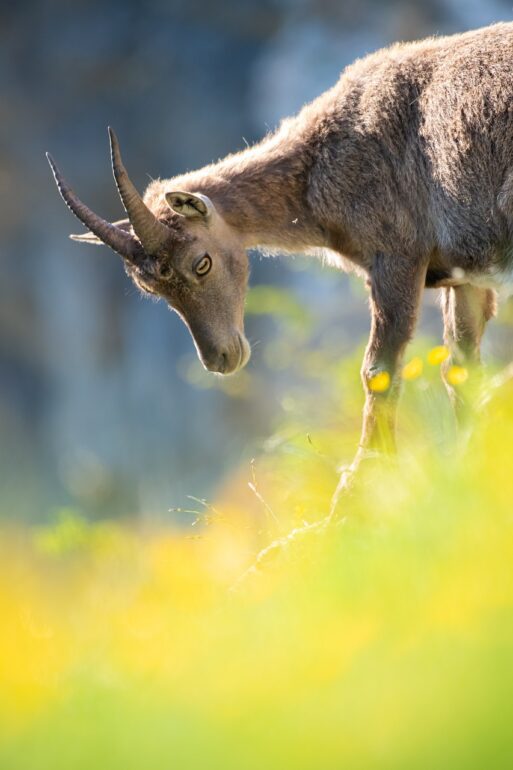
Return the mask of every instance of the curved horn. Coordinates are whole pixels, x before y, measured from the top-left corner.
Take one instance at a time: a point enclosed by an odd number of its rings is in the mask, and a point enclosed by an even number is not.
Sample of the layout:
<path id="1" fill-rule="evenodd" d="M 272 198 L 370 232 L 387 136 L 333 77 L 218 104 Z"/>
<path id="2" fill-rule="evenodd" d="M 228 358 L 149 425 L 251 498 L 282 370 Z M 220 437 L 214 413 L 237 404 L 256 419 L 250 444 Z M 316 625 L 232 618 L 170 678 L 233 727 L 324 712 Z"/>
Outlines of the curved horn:
<path id="1" fill-rule="evenodd" d="M 170 234 L 169 228 L 158 220 L 146 205 L 128 176 L 121 159 L 118 141 L 113 130 L 109 127 L 109 133 L 113 173 L 120 196 L 134 231 L 140 240 L 146 253 L 152 256 L 159 251 L 169 238 Z"/>
<path id="2" fill-rule="evenodd" d="M 95 235 L 104 243 L 125 259 L 135 264 L 139 263 L 144 254 L 141 245 L 133 236 L 101 218 L 80 201 L 63 177 L 56 165 L 51 155 L 47 153 L 47 158 L 53 173 L 60 194 L 66 204 L 75 216 Z"/>

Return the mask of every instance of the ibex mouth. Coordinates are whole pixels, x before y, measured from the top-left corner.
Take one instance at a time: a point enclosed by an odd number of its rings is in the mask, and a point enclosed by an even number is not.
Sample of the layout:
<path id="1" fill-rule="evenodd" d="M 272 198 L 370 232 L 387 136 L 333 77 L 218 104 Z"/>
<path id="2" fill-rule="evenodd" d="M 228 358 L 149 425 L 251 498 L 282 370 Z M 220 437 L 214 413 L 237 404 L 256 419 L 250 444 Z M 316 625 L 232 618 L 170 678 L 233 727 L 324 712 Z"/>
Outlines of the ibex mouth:
<path id="1" fill-rule="evenodd" d="M 200 352 L 200 356 L 203 364 L 208 371 L 224 375 L 230 375 L 235 373 L 245 366 L 249 360 L 251 353 L 249 344 L 242 333 L 237 333 L 235 339 L 235 343 L 229 347 L 206 356 Z"/>

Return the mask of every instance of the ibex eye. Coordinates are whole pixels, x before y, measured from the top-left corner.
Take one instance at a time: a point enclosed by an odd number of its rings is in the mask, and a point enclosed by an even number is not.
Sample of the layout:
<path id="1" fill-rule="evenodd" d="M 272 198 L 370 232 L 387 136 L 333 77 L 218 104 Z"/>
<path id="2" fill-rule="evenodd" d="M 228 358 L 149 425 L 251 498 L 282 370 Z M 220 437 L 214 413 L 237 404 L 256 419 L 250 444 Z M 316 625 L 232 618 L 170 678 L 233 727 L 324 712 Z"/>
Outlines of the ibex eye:
<path id="1" fill-rule="evenodd" d="M 199 276 L 203 276 L 207 274 L 210 270 L 212 266 L 212 261 L 209 255 L 205 253 L 205 255 L 195 262 L 193 266 L 194 272 Z"/>
<path id="2" fill-rule="evenodd" d="M 163 264 L 159 268 L 159 275 L 164 278 L 169 277 L 171 273 L 171 267 L 168 265 Z"/>

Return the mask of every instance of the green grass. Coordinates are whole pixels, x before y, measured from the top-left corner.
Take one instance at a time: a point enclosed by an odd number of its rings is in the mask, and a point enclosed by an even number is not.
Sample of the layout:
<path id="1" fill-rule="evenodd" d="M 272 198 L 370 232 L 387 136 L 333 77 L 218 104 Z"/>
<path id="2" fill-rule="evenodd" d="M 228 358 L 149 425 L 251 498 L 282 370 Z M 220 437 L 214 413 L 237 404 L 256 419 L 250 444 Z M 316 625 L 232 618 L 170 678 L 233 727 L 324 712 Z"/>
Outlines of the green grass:
<path id="1" fill-rule="evenodd" d="M 466 447 L 458 441 L 436 367 L 424 366 L 424 373 L 407 385 L 401 412 L 401 454 L 396 467 L 376 467 L 347 507 L 345 523 L 325 533 L 302 537 L 231 591 L 260 549 L 274 538 L 325 514 L 336 479 L 337 458 L 349 456 L 357 440 L 361 401 L 355 358 L 338 367 L 326 352 L 326 366 L 319 375 L 319 353 L 311 364 L 312 387 L 288 394 L 281 423 L 252 468 L 244 466 L 232 475 L 195 528 L 150 527 L 110 522 L 91 524 L 72 511 L 62 512 L 53 525 L 36 530 L 4 526 L 0 548 L 0 767 L 10 770 L 160 769 L 285 770 L 510 768 L 513 763 L 510 710 L 513 681 L 513 385 L 507 384 L 495 393 Z"/>

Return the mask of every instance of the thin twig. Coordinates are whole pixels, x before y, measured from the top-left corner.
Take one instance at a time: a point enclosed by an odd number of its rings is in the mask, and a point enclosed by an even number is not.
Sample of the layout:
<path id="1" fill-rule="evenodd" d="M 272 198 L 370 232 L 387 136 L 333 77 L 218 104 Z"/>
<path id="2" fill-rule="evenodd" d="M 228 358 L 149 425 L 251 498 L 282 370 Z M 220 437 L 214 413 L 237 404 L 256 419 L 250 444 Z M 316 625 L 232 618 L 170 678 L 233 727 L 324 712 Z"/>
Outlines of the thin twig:
<path id="1" fill-rule="evenodd" d="M 253 457 L 250 462 L 251 471 L 252 475 L 252 481 L 248 482 L 248 486 L 262 505 L 263 505 L 265 510 L 274 520 L 277 525 L 279 521 L 273 510 L 266 501 L 260 492 L 258 488 L 255 469 L 255 460 Z"/>
<path id="2" fill-rule="evenodd" d="M 221 513 L 210 503 L 206 499 L 198 498 L 192 495 L 187 495 L 187 498 L 193 501 L 198 503 L 208 510 L 212 511 L 217 516 L 221 517 Z"/>
<path id="3" fill-rule="evenodd" d="M 173 507 L 168 509 L 168 512 L 176 513 L 191 514 L 200 517 L 203 515 L 201 511 L 196 510 L 192 509 L 187 509 L 179 507 Z"/>

